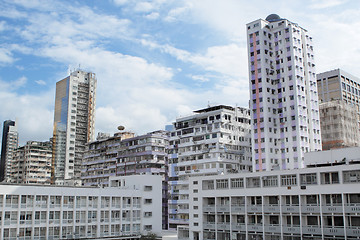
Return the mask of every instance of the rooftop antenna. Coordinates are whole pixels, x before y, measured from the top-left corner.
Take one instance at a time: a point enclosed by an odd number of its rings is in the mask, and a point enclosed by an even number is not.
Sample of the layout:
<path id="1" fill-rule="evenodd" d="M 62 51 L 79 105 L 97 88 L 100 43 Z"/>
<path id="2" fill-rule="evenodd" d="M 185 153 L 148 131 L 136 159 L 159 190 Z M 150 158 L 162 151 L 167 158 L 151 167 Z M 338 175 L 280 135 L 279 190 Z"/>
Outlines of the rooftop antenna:
<path id="1" fill-rule="evenodd" d="M 208 109 L 210 106 L 210 101 L 208 101 Z"/>

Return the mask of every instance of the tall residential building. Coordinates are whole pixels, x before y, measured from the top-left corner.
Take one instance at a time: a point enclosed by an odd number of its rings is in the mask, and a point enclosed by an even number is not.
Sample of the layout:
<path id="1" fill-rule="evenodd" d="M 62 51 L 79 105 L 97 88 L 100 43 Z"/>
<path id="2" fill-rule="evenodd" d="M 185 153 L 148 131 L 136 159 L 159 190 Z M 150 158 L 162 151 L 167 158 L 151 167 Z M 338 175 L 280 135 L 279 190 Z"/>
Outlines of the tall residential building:
<path id="1" fill-rule="evenodd" d="M 219 105 L 195 111 L 192 115 L 178 118 L 174 124 L 174 129 L 171 133 L 169 151 L 169 228 L 175 228 L 180 225 L 188 225 L 193 209 L 189 209 L 189 192 L 193 190 L 189 186 L 189 177 L 191 176 L 224 174 L 245 171 L 251 171 L 250 121 L 250 114 L 248 109 L 244 108 Z"/>
<path id="2" fill-rule="evenodd" d="M 360 146 L 360 133 L 358 125 L 358 113 L 355 105 L 348 104 L 343 101 L 339 100 L 332 100 L 334 101 L 324 102 L 319 104 L 320 112 L 321 129 L 322 139 L 322 146 L 323 150 L 328 150 L 336 148 L 352 147 L 356 146 Z"/>
<path id="3" fill-rule="evenodd" d="M 1 155 L 0 170 L 0 181 L 5 181 L 10 177 L 11 163 L 13 161 L 14 151 L 18 146 L 18 134 L 17 127 L 15 121 L 10 120 L 6 120 L 3 124 L 2 143 Z"/>
<path id="4" fill-rule="evenodd" d="M 49 141 L 45 142 L 32 141 L 28 141 L 25 146 L 17 148 L 14 152 L 14 156 L 13 161 L 11 165 L 11 172 L 9 182 L 13 183 L 22 184 L 50 184 L 51 176 L 52 147 L 52 145 Z"/>
<path id="5" fill-rule="evenodd" d="M 86 142 L 93 140 L 94 134 L 95 100 L 96 82 L 96 78 L 94 73 L 77 70 L 62 80 L 56 83 L 55 111 L 54 116 L 53 147 L 52 172 L 52 183 L 57 184 L 79 184 L 81 175 L 81 163 Z"/>
<path id="6" fill-rule="evenodd" d="M 293 169 L 303 167 L 304 152 L 321 150 L 320 119 L 312 38 L 305 29 L 294 23 L 275 14 L 271 14 L 265 20 L 260 19 L 247 24 L 248 54 L 250 86 L 250 107 L 252 123 L 252 149 L 253 171 L 261 171 L 279 169 Z"/>
<path id="7" fill-rule="evenodd" d="M 162 176 L 162 212 L 163 210 L 162 223 L 163 229 L 167 229 L 168 223 L 167 219 L 168 217 L 168 179 L 167 160 L 168 158 L 167 151 L 169 143 L 168 140 L 168 132 L 160 130 L 137 136 L 130 132 L 121 132 L 117 133 L 112 136 L 105 134 L 99 134 L 97 140 L 87 143 L 82 165 L 82 184 L 86 186 L 101 186 L 105 187 L 109 186 L 109 180 L 111 176 L 119 176 L 140 175 L 149 174 Z"/>

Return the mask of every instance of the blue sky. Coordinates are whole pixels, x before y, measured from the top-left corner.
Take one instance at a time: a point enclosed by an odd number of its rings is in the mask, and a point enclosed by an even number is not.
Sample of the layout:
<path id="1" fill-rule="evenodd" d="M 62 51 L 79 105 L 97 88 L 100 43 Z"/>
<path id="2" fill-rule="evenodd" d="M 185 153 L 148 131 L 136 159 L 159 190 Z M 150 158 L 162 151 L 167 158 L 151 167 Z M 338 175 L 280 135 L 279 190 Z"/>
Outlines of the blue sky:
<path id="1" fill-rule="evenodd" d="M 48 140 L 52 135 L 55 83 L 67 76 L 69 71 L 80 67 L 84 70 L 95 72 L 97 76 L 96 133 L 100 131 L 114 133 L 118 125 L 122 125 L 138 134 L 164 128 L 165 124 L 171 124 L 177 117 L 188 114 L 197 109 L 216 104 L 248 106 L 248 85 L 246 34 L 245 24 L 273 13 L 297 23 L 309 31 L 315 42 L 315 47 L 317 72 L 340 68 L 356 76 L 360 76 L 360 31 L 360 0 L 297 0 L 275 1 L 261 0 L 256 1 L 234 0 L 158 0 L 147 1 L 115 0 L 61 1 L 39 0 L 1 0 L 0 8 L 0 121 L 17 118 L 21 145 L 30 140 Z"/>

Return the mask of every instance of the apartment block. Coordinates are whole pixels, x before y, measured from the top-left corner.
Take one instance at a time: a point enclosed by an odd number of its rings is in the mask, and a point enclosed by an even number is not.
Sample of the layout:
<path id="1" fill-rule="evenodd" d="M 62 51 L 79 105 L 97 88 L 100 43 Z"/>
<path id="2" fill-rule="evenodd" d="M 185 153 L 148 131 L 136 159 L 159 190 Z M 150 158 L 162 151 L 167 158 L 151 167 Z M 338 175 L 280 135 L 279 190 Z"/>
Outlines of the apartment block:
<path id="1" fill-rule="evenodd" d="M 162 178 L 162 194 L 163 228 L 167 230 L 168 222 L 168 183 L 167 166 L 168 132 L 160 130 L 137 136 L 133 133 L 124 131 L 115 134 L 111 137 L 101 133 L 98 139 L 87 144 L 82 165 L 82 183 L 86 186 L 108 186 L 110 177 L 116 176 L 142 175 L 147 174 L 160 175 Z"/>
<path id="2" fill-rule="evenodd" d="M 358 113 L 360 113 L 360 105 L 359 101 L 360 93 L 360 79 L 352 75 L 341 69 L 333 70 L 317 74 L 317 79 L 319 98 L 320 102 L 328 102 L 332 100 L 340 100 L 344 102 L 355 106 Z"/>
<path id="3" fill-rule="evenodd" d="M 232 174 L 212 176 L 190 177 L 189 184 L 191 190 L 189 195 L 191 215 L 189 226 L 179 228 L 179 239 L 202 239 L 207 240 L 244 239 L 282 239 L 286 240 L 303 239 L 360 239 L 360 160 L 359 156 L 360 148 L 353 148 L 349 149 L 337 149 L 332 151 L 314 152 L 307 161 L 312 164 L 302 169 L 257 172 L 240 174 Z M 329 158 L 329 154 L 334 154 L 334 158 Z M 317 164 L 313 163 L 316 156 Z"/>
<path id="4" fill-rule="evenodd" d="M 113 239 L 139 239 L 140 235 L 145 235 L 149 233 L 161 234 L 161 176 L 143 175 L 139 176 L 115 177 L 110 179 L 110 186 L 105 188 L 85 187 L 56 186 L 20 185 L 2 184 L 0 198 L 0 224 L 1 228 L 0 233 L 3 240 L 24 239 L 102 239 L 106 238 Z"/>
<path id="5" fill-rule="evenodd" d="M 11 173 L 9 178 L 9 182 L 13 183 L 24 184 L 51 184 L 51 172 L 52 150 L 52 144 L 48 141 L 49 142 L 28 141 L 25 146 L 20 147 L 15 150 L 14 157 L 13 161 L 11 165 Z"/>
<path id="6" fill-rule="evenodd" d="M 18 133 L 17 129 L 16 122 L 11 120 L 7 120 L 3 122 L 2 144 L 1 152 L 0 173 L 0 182 L 3 181 L 7 181 L 10 177 L 11 169 L 11 165 L 13 161 L 14 155 L 14 151 L 18 146 Z"/>
<path id="7" fill-rule="evenodd" d="M 60 185 L 68 184 L 71 185 L 75 184 L 80 185 L 81 169 L 81 163 L 85 149 L 85 144 L 94 139 L 95 109 L 96 78 L 94 73 L 78 70 L 73 72 L 67 77 L 56 83 L 55 109 L 54 118 L 53 144 L 52 183 Z"/>
<path id="8" fill-rule="evenodd" d="M 234 107 L 222 105 L 218 105 L 195 111 L 192 115 L 177 118 L 169 141 L 169 193 L 170 197 L 169 202 L 169 228 L 177 228 L 177 226 L 188 225 L 191 218 L 192 209 L 189 209 L 189 193 L 193 190 L 189 185 L 189 176 L 224 174 L 230 172 L 234 172 L 251 171 L 250 121 L 250 114 L 248 109 L 239 107 Z"/>
<path id="9" fill-rule="evenodd" d="M 343 101 L 339 100 L 334 100 L 326 102 L 320 103 L 320 117 L 321 123 L 322 145 L 323 150 L 327 150 L 337 148 L 360 146 L 360 134 L 358 122 L 359 116 L 355 105 L 348 104 Z"/>
<path id="10" fill-rule="evenodd" d="M 248 57 L 250 86 L 250 108 L 252 124 L 252 148 L 253 170 L 260 171 L 282 169 L 294 169 L 304 167 L 304 153 L 312 151 L 318 151 L 322 149 L 321 140 L 319 107 L 313 45 L 313 40 L 308 31 L 297 24 L 282 18 L 275 14 L 271 14 L 265 20 L 260 19 L 247 24 Z"/>

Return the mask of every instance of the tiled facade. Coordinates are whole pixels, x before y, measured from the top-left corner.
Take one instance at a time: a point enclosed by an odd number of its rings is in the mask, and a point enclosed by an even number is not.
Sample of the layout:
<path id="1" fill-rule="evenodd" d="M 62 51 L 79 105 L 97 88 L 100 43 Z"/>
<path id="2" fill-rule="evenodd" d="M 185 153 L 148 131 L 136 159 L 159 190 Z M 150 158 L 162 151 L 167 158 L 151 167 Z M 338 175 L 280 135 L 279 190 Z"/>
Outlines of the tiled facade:
<path id="1" fill-rule="evenodd" d="M 321 150 L 321 141 L 319 107 L 312 38 L 306 30 L 296 24 L 272 14 L 266 20 L 260 19 L 247 24 L 248 53 L 250 88 L 250 107 L 252 123 L 252 148 L 253 170 L 258 171 L 284 169 L 294 169 L 303 167 L 304 152 Z"/>

